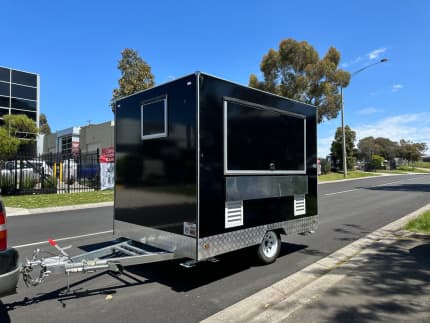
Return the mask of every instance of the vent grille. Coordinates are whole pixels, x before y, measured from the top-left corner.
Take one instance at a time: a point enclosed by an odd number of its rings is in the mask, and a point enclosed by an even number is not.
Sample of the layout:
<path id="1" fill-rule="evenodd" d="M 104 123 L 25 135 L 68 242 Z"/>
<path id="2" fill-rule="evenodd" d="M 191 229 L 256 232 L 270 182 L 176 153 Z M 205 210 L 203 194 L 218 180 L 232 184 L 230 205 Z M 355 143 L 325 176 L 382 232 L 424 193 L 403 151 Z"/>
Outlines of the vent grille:
<path id="1" fill-rule="evenodd" d="M 306 210 L 305 195 L 294 195 L 294 216 L 304 215 L 306 214 Z"/>
<path id="2" fill-rule="evenodd" d="M 233 227 L 242 226 L 243 224 L 243 201 L 229 201 L 225 203 L 225 228 L 229 228 Z"/>

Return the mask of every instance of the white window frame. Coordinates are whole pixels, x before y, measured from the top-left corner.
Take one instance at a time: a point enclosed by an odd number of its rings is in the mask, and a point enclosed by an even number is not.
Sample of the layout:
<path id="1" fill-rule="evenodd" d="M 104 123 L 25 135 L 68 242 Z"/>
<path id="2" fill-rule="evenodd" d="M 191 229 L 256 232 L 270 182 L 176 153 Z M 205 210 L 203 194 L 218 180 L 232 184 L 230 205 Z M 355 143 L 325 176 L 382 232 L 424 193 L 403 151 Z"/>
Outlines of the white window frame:
<path id="1" fill-rule="evenodd" d="M 167 96 L 162 96 L 164 97 L 152 99 L 149 101 L 145 102 L 141 104 L 141 140 L 147 140 L 151 139 L 167 137 L 168 135 L 168 117 L 167 100 Z M 161 102 L 164 101 L 164 131 L 159 133 L 149 134 L 144 135 L 143 132 L 143 110 L 146 106 Z"/>
<path id="2" fill-rule="evenodd" d="M 290 174 L 306 174 L 306 157 L 307 153 L 306 146 L 306 116 L 274 108 L 232 98 L 228 98 L 224 97 L 224 110 L 223 115 L 224 123 L 224 175 L 264 175 L 271 174 L 275 175 Z M 304 141 L 303 144 L 304 150 L 303 148 L 304 156 L 303 165 L 303 169 L 279 170 L 236 170 L 228 169 L 228 151 L 227 147 L 228 143 L 227 123 L 228 123 L 227 117 L 228 105 L 229 102 L 241 105 L 253 109 L 257 109 L 270 110 L 278 113 L 287 115 L 298 118 L 303 120 Z"/>

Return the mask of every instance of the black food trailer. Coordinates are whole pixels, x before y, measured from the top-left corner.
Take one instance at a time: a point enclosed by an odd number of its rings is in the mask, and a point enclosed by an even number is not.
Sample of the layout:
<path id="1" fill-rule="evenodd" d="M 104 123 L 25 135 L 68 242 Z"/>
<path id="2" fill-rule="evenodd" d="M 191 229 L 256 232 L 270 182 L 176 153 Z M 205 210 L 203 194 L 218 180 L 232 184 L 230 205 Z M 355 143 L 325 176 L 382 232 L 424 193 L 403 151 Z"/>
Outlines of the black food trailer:
<path id="1" fill-rule="evenodd" d="M 204 73 L 198 72 L 120 99 L 116 102 L 115 125 L 115 159 L 116 173 L 113 229 L 116 237 L 123 239 L 119 243 L 72 258 L 53 241 L 49 241 L 60 251 L 60 256 L 54 259 L 39 259 L 37 255 L 25 265 L 23 270 L 25 281 L 35 285 L 51 272 L 84 272 L 99 269 L 119 270 L 122 265 L 145 263 L 174 258 L 187 258 L 183 265 L 187 266 L 228 252 L 255 245 L 261 260 L 266 263 L 273 262 L 280 252 L 280 234 L 306 233 L 314 231 L 318 224 L 317 191 L 317 111 L 315 107 L 266 92 L 233 83 Z M 43 271 L 36 280 L 31 277 L 31 270 L 39 264 Z"/>
<path id="2" fill-rule="evenodd" d="M 301 233 L 315 230 L 318 222 L 317 207 L 317 112 L 315 107 L 198 72 L 162 85 L 117 100 L 116 113 L 116 186 L 114 220 L 114 231 L 116 235 L 143 242 L 184 257 L 200 261 L 224 253 L 253 245 L 275 243 L 274 253 L 264 254 L 262 260 L 273 261 L 280 247 L 279 234 Z"/>

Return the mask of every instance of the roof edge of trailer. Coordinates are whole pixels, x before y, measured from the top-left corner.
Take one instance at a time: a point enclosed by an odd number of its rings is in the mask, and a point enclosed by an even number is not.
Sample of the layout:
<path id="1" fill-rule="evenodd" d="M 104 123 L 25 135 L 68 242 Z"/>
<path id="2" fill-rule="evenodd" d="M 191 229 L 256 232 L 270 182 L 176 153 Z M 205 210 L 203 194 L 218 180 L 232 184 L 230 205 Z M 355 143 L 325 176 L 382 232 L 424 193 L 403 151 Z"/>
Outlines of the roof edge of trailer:
<path id="1" fill-rule="evenodd" d="M 208 73 L 201 72 L 197 72 L 194 74 L 201 74 L 217 79 L 236 85 L 246 88 L 252 89 L 266 94 L 280 98 L 289 100 L 290 101 L 305 105 L 312 107 L 318 110 L 318 107 L 312 104 L 311 104 L 294 99 L 279 95 L 270 92 L 255 88 L 245 85 L 232 81 L 219 77 L 213 75 Z"/>
<path id="2" fill-rule="evenodd" d="M 159 84 L 150 88 L 139 91 L 129 95 L 118 98 L 114 101 L 117 102 L 127 98 L 147 91 L 158 87 L 161 86 L 186 78 L 192 75 L 204 75 L 220 80 L 236 85 L 246 88 L 250 88 L 257 91 L 273 96 L 284 99 L 294 102 L 312 107 L 318 110 L 318 107 L 312 104 L 300 101 L 290 98 L 275 94 L 270 92 L 255 88 L 235 82 L 207 73 L 199 71 L 196 71 L 196 72 L 188 74 L 166 82 L 162 83 Z"/>
<path id="3" fill-rule="evenodd" d="M 161 83 L 149 88 L 139 91 L 135 92 L 135 93 L 120 97 L 114 100 L 116 102 L 127 98 L 133 96 L 137 94 L 143 93 L 149 90 L 151 90 L 158 87 L 163 86 L 170 83 L 178 81 L 178 80 L 186 78 L 192 75 L 197 75 L 202 73 L 198 72 L 188 74 L 171 80 Z"/>

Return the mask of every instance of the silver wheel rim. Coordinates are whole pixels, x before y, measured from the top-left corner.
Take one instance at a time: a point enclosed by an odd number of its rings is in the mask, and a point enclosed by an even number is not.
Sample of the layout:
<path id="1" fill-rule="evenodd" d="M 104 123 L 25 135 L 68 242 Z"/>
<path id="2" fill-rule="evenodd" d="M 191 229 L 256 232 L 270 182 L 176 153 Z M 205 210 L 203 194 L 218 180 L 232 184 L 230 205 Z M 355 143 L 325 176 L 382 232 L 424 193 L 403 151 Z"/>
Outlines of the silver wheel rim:
<path id="1" fill-rule="evenodd" d="M 267 258 L 271 258 L 275 256 L 278 246 L 278 239 L 276 235 L 273 231 L 268 231 L 265 235 L 262 242 L 262 249 L 263 253 Z"/>

